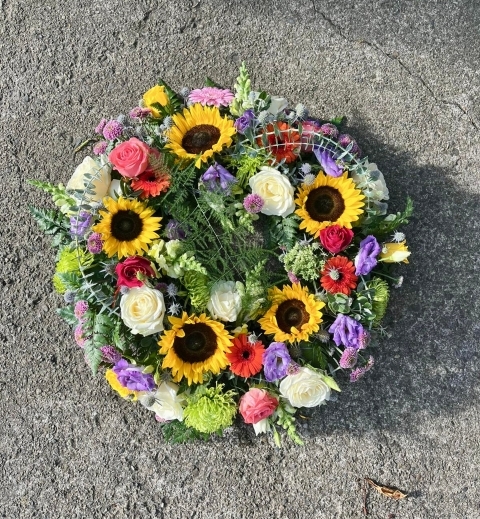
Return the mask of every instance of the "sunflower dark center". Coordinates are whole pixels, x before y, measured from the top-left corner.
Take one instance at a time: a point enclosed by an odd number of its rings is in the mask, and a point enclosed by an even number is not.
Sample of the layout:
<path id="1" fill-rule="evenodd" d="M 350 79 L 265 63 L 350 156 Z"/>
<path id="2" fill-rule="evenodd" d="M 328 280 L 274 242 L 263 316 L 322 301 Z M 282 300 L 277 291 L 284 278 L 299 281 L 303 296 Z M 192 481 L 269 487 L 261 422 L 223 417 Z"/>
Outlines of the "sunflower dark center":
<path id="1" fill-rule="evenodd" d="M 186 132 L 182 140 L 182 148 L 189 153 L 197 155 L 211 149 L 218 141 L 221 135 L 220 130 L 216 127 L 212 125 L 197 125 Z"/>
<path id="2" fill-rule="evenodd" d="M 292 327 L 298 328 L 309 322 L 309 315 L 303 302 L 299 300 L 293 299 L 282 302 L 279 306 L 276 313 L 276 317 L 279 328 L 285 333 L 289 333 Z"/>
<path id="3" fill-rule="evenodd" d="M 326 221 L 336 221 L 345 212 L 345 205 L 343 197 L 338 190 L 329 186 L 322 186 L 312 190 L 309 194 L 305 207 L 309 215 L 313 220 L 321 222 Z"/>
<path id="4" fill-rule="evenodd" d="M 111 233 L 113 237 L 120 241 L 131 241 L 137 238 L 141 234 L 143 227 L 142 219 L 136 212 L 128 210 L 121 210 L 112 216 L 111 227 Z"/>
<path id="5" fill-rule="evenodd" d="M 201 362 L 205 361 L 213 355 L 217 348 L 217 337 L 214 331 L 207 325 L 203 323 L 197 323 L 195 324 L 185 324 L 183 328 L 185 335 L 184 337 L 176 337 L 174 341 L 173 348 L 176 354 L 182 361 L 190 363 Z"/>

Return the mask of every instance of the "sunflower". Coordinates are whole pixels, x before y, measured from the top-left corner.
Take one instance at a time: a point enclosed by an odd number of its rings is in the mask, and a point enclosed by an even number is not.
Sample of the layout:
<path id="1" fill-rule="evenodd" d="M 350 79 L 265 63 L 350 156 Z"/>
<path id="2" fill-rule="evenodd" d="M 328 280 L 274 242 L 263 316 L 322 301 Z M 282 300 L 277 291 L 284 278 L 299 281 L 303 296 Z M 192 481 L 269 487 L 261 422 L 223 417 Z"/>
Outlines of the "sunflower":
<path id="1" fill-rule="evenodd" d="M 173 325 L 171 330 L 166 331 L 159 342 L 160 354 L 165 355 L 162 365 L 162 369 L 171 368 L 174 382 L 179 382 L 185 377 L 190 385 L 194 383 L 203 384 L 203 374 L 209 372 L 216 374 L 220 373 L 229 363 L 227 357 L 231 347 L 231 337 L 225 329 L 223 324 L 208 318 L 205 314 L 189 316 L 184 312 L 181 318 L 169 317 L 169 321 Z"/>
<path id="2" fill-rule="evenodd" d="M 233 121 L 221 116 L 218 108 L 203 106 L 198 103 L 183 110 L 183 114 L 176 114 L 172 116 L 174 124 L 168 134 L 169 143 L 165 146 L 181 159 L 195 159 L 195 166 L 198 168 L 216 153 L 220 152 L 224 146 L 230 146 L 232 142 L 232 137 L 236 132 Z"/>
<path id="3" fill-rule="evenodd" d="M 258 322 L 266 334 L 274 334 L 274 341 L 280 342 L 291 341 L 289 342 L 308 340 L 309 335 L 319 330 L 319 325 L 322 321 L 322 312 L 320 311 L 326 304 L 316 300 L 313 294 L 309 294 L 308 289 L 299 284 L 295 284 L 291 286 L 284 286 L 282 290 L 276 287 L 270 290 L 269 295 L 273 304 L 266 313 Z"/>
<path id="4" fill-rule="evenodd" d="M 120 258 L 128 256 L 143 255 L 143 252 L 148 250 L 148 244 L 160 236 L 156 232 L 160 227 L 161 218 L 152 216 L 155 210 L 138 201 L 126 199 L 121 197 L 116 201 L 111 198 L 107 197 L 102 200 L 107 211 L 99 211 L 101 218 L 100 222 L 92 227 L 93 231 L 99 233 L 103 242 L 103 249 L 110 258 L 116 254 Z"/>
<path id="5" fill-rule="evenodd" d="M 227 356 L 228 361 L 231 362 L 230 371 L 239 376 L 246 378 L 255 375 L 261 371 L 262 367 L 262 357 L 265 349 L 261 341 L 256 341 L 250 342 L 248 338 L 247 334 L 241 334 L 233 339 L 233 345 L 231 351 Z"/>
<path id="6" fill-rule="evenodd" d="M 320 172 L 313 183 L 307 186 L 303 185 L 295 201 L 299 208 L 294 212 L 303 219 L 298 228 L 303 229 L 317 238 L 323 228 L 333 225 L 337 225 L 351 229 L 352 223 L 356 221 L 363 212 L 364 196 L 356 187 L 346 171 L 342 176 L 335 178 Z"/>
<path id="7" fill-rule="evenodd" d="M 324 268 L 321 272 L 321 285 L 328 293 L 342 293 L 346 295 L 350 295 L 352 289 L 356 289 L 358 278 L 355 274 L 355 266 L 346 256 L 336 256 L 329 259 L 325 264 Z"/>

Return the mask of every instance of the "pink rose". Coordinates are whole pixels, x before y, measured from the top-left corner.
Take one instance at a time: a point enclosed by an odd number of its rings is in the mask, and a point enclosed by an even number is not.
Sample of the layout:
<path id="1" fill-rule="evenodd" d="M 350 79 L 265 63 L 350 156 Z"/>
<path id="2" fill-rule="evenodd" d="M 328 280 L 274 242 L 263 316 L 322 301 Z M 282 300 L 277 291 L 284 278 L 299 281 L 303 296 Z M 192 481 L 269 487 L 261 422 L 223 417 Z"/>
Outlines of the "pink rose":
<path id="1" fill-rule="evenodd" d="M 133 137 L 127 141 L 123 142 L 113 149 L 108 158 L 118 172 L 124 177 L 133 178 L 137 177 L 147 169 L 149 162 L 149 154 L 152 152 L 148 145 L 138 139 Z"/>
<path id="2" fill-rule="evenodd" d="M 278 400 L 272 396 L 265 390 L 253 388 L 241 397 L 239 404 L 239 411 L 244 419 L 245 423 L 255 424 L 273 414 L 278 405 Z"/>
<path id="3" fill-rule="evenodd" d="M 138 256 L 128 257 L 128 258 L 122 262 L 118 263 L 115 269 L 115 271 L 118 277 L 117 282 L 117 286 L 125 286 L 130 288 L 143 286 L 143 282 L 138 279 L 137 273 L 139 273 L 146 277 L 155 277 L 155 272 L 151 266 L 151 262 L 144 258 Z"/>
<path id="4" fill-rule="evenodd" d="M 354 234 L 352 230 L 338 225 L 333 225 L 325 228 L 320 231 L 320 239 L 321 243 L 326 250 L 332 254 L 336 254 L 347 248 L 350 244 L 353 238 Z"/>

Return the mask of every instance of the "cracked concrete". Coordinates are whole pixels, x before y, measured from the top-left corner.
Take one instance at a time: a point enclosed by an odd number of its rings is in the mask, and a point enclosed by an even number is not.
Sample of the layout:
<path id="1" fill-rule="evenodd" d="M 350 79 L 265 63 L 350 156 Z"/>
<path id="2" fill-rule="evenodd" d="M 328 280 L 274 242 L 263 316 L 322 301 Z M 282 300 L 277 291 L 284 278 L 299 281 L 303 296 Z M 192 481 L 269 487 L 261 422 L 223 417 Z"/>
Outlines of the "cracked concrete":
<path id="1" fill-rule="evenodd" d="M 478 49 L 479 10 L 477 1 L 321 0 L 236 2 L 141 0 L 128 4 L 120 0 L 80 0 L 70 5 L 56 1 L 11 0 L 2 2 L 0 81 L 0 162 L 3 181 L 0 185 L 0 291 L 0 412 L 0 517 L 9 518 L 276 518 L 285 519 L 362 517 L 362 495 L 357 481 L 365 476 L 408 492 L 410 497 L 397 503 L 372 492 L 368 505 L 371 518 L 434 519 L 474 519 L 480 516 L 479 479 L 479 420 L 480 263 L 478 257 L 480 170 L 479 128 L 480 60 Z M 28 177 L 66 183 L 80 159 L 72 151 L 100 120 L 127 111 L 160 75 L 175 88 L 200 86 L 207 75 L 226 86 L 233 85 L 240 61 L 246 60 L 255 87 L 307 105 L 312 113 L 326 118 L 347 115 L 347 128 L 384 173 L 390 189 L 392 210 L 400 210 L 408 194 L 415 200 L 415 217 L 405 232 L 413 254 L 402 289 L 393 292 L 386 322 L 389 332 L 375 354 L 376 364 L 371 376 L 354 386 L 344 381 L 338 399 L 298 421 L 307 445 L 299 449 L 287 443 L 281 451 L 243 425 L 205 444 L 166 446 L 150 414 L 115 397 L 100 378 L 92 379 L 68 329 L 53 312 L 61 302 L 50 286 L 55 261 L 48 241 L 28 215 L 27 204 L 46 206 L 48 198 L 25 184 Z"/>

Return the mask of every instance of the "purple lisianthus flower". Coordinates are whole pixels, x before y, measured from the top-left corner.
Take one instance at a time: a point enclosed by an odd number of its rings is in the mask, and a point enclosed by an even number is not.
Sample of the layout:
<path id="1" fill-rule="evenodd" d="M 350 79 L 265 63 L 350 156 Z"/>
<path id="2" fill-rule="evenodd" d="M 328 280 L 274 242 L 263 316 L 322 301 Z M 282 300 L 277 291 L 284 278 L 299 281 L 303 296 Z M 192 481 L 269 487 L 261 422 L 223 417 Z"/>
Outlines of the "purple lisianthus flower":
<path id="1" fill-rule="evenodd" d="M 171 219 L 166 226 L 166 233 L 168 238 L 172 240 L 181 240 L 185 239 L 186 235 L 186 232 L 182 229 L 181 224 L 177 220 Z"/>
<path id="2" fill-rule="evenodd" d="M 377 260 L 376 258 L 381 251 L 381 247 L 376 239 L 373 235 L 370 235 L 360 242 L 360 248 L 359 252 L 355 258 L 354 263 L 356 268 L 355 275 L 367 275 L 377 264 Z"/>
<path id="3" fill-rule="evenodd" d="M 208 190 L 213 191 L 217 191 L 219 188 L 226 193 L 229 191 L 231 185 L 237 182 L 235 177 L 225 168 L 216 162 L 215 164 L 209 167 L 205 173 L 201 176 L 200 180 L 206 185 Z"/>
<path id="4" fill-rule="evenodd" d="M 244 134 L 245 131 L 251 124 L 255 119 L 255 115 L 252 109 L 249 109 L 244 112 L 242 116 L 241 116 L 235 121 L 234 125 L 238 133 L 243 134 Z"/>
<path id="5" fill-rule="evenodd" d="M 92 215 L 85 211 L 81 211 L 78 216 L 72 216 L 70 219 L 70 234 L 73 236 L 83 237 L 89 229 L 92 222 Z"/>
<path id="6" fill-rule="evenodd" d="M 324 172 L 328 175 L 332 177 L 338 177 L 343 174 L 343 170 L 336 162 L 329 151 L 325 149 L 323 150 L 318 147 L 314 147 L 314 153 Z"/>
<path id="7" fill-rule="evenodd" d="M 287 373 L 290 363 L 291 365 L 292 359 L 284 342 L 272 342 L 263 354 L 263 359 L 265 379 L 270 382 L 283 378 Z"/>
<path id="8" fill-rule="evenodd" d="M 125 359 L 121 359 L 114 365 L 113 370 L 117 377 L 120 384 L 130 390 L 137 391 L 151 391 L 155 388 L 155 384 L 153 376 L 142 372 L 142 367 L 129 364 Z"/>
<path id="9" fill-rule="evenodd" d="M 338 314 L 332 325 L 330 326 L 328 331 L 333 334 L 333 340 L 337 346 L 343 345 L 347 348 L 363 349 L 365 346 L 367 337 L 367 333 L 359 322 L 352 318 L 343 314 Z"/>

